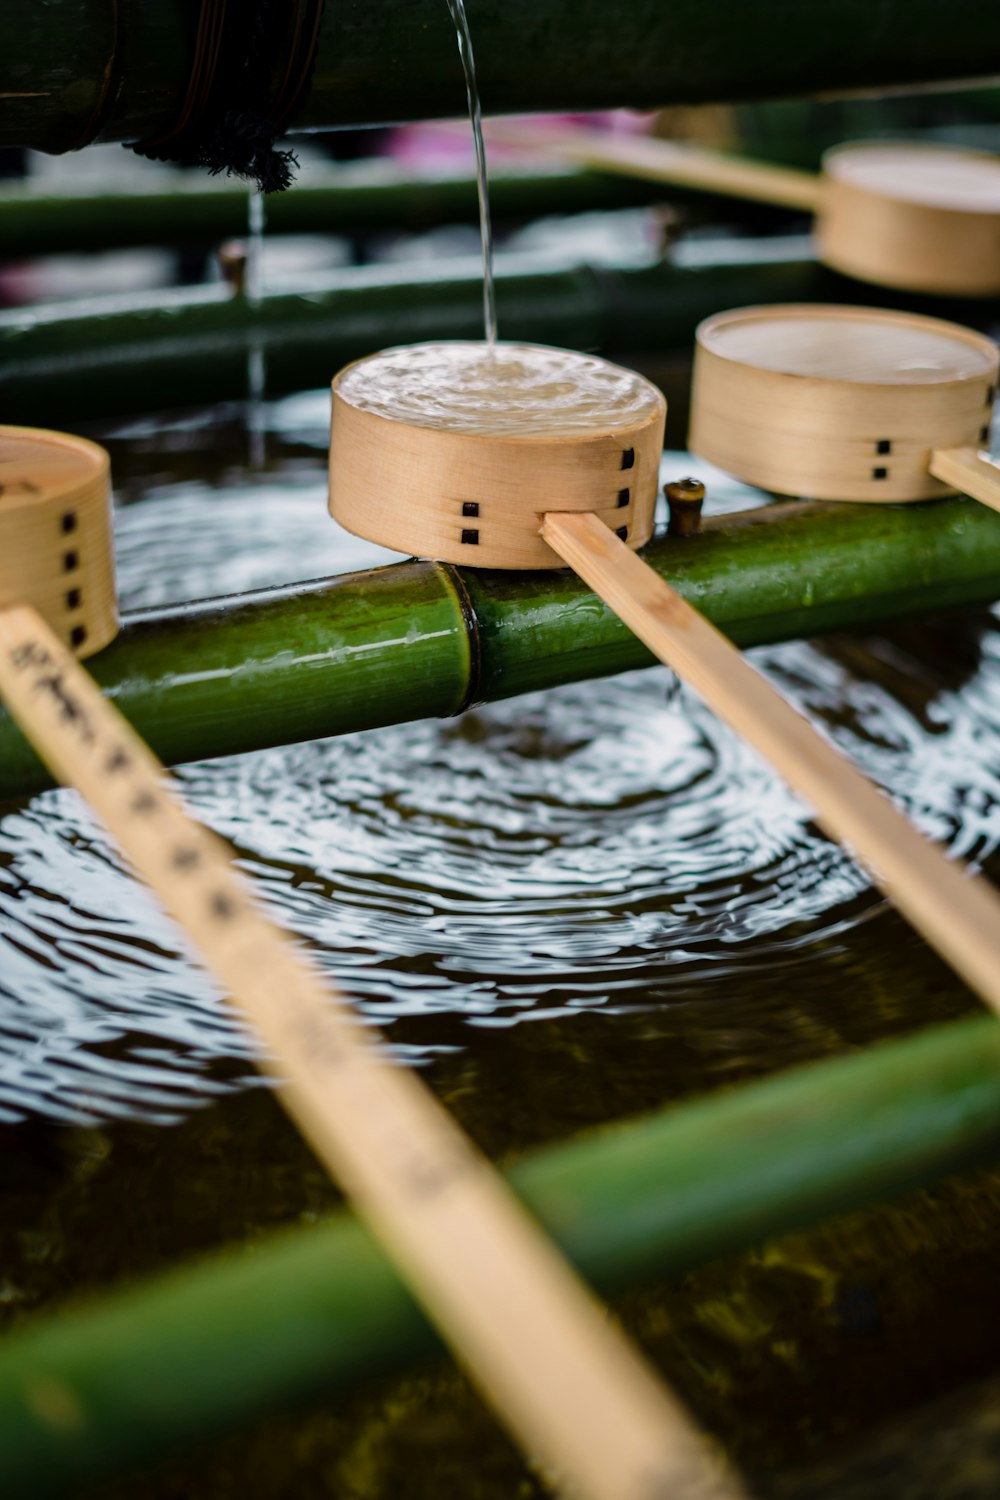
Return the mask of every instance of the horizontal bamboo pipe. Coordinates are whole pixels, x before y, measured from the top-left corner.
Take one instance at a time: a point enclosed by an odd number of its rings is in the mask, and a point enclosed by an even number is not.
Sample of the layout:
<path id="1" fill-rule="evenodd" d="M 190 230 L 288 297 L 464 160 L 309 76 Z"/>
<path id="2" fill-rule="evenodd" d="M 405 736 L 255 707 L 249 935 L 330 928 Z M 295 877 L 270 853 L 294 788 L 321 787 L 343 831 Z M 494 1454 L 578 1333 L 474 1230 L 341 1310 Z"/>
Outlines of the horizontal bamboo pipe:
<path id="1" fill-rule="evenodd" d="M 386 345 L 435 338 L 479 338 L 482 332 L 482 266 L 478 258 L 459 263 L 443 277 L 438 265 L 401 276 L 397 267 L 363 268 L 309 279 L 298 293 L 265 293 L 258 308 L 216 286 L 128 297 L 100 297 L 76 303 L 0 313 L 0 411 L 5 422 L 35 425 L 221 400 L 246 395 L 248 350 L 259 346 L 267 359 L 267 389 L 270 394 L 328 384 L 330 371 Z M 589 265 L 525 257 L 501 259 L 496 277 L 499 314 L 506 338 L 609 352 L 690 348 L 697 325 L 705 317 L 733 305 L 839 298 L 839 281 L 801 257 L 801 242 L 779 243 L 757 252 L 741 247 L 737 264 L 726 245 L 723 258 L 707 249 L 705 262 L 682 266 Z"/>
<path id="2" fill-rule="evenodd" d="M 172 764 L 427 717 L 455 715 L 463 706 L 649 665 L 653 657 L 571 573 L 534 576 L 453 569 L 426 562 L 410 562 L 355 575 L 126 617 L 120 639 L 89 662 L 93 674 L 161 757 Z M 912 506 L 878 507 L 793 502 L 707 521 L 700 534 L 682 543 L 662 537 L 644 549 L 645 560 L 743 648 L 1000 598 L 1000 518 L 976 503 L 948 500 Z M 27 795 L 52 783 L 10 718 L 0 712 L 0 798 Z M 406 637 L 404 671 L 398 642 Z"/>
<path id="3" fill-rule="evenodd" d="M 6 187 L 0 190 L 0 259 L 64 253 L 69 244 L 75 253 L 140 246 L 208 245 L 247 233 L 247 193 L 245 185 L 194 178 L 178 186 L 94 192 L 71 188 Z M 478 210 L 475 179 L 466 173 L 422 175 L 351 165 L 295 185 L 295 191 L 270 197 L 266 211 L 268 235 L 317 234 L 355 236 L 382 232 L 399 233 L 476 220 Z M 498 167 L 489 171 L 492 214 L 499 224 L 544 216 L 637 206 L 661 196 L 654 184 L 571 167 L 529 172 Z"/>
<path id="4" fill-rule="evenodd" d="M 538 1153 L 513 1167 L 510 1182 L 581 1272 L 607 1294 L 671 1275 L 776 1235 L 1000 1156 L 1000 1029 L 990 1017 L 937 1027 L 854 1055 L 798 1068 Z M 432 1332 L 366 1230 L 344 1213 L 320 1227 L 284 1232 L 247 1250 L 210 1257 L 73 1311 L 43 1316 L 0 1345 L 0 1493 L 38 1500 L 164 1455 L 273 1411 L 407 1366 L 435 1349 Z M 152 1361 L 156 1371 L 155 1391 L 147 1383 Z"/>
<path id="5" fill-rule="evenodd" d="M 877 8 L 863 0 L 829 0 L 821 9 L 805 0 L 775 6 L 772 0 L 725 0 L 665 7 L 657 0 L 543 0 L 505 0 L 504 5 L 483 5 L 471 15 L 484 107 L 490 112 L 658 107 L 667 99 L 689 102 L 780 97 L 989 76 L 1000 72 L 1000 15 L 977 0 L 953 0 L 944 26 L 937 0 L 886 0 Z M 96 133 L 103 140 L 136 140 L 172 124 L 190 61 L 186 8 L 172 0 L 153 0 L 139 7 L 110 8 L 100 0 L 6 0 L 0 33 L 0 143 L 56 151 L 75 149 Z M 465 101 L 447 9 L 436 0 L 372 5 L 361 0 L 326 6 L 311 90 L 295 124 L 304 129 L 462 114 Z M 276 82 L 286 60 L 274 58 Z"/>
<path id="6" fill-rule="evenodd" d="M 265 353 L 269 394 L 328 384 L 331 371 L 387 345 L 444 338 L 482 337 L 482 267 L 478 257 L 447 268 L 424 268 L 401 275 L 397 266 L 352 269 L 309 279 L 297 293 L 266 293 L 257 308 L 221 287 L 198 287 L 0 312 L 0 411 L 5 422 L 38 425 L 245 397 L 248 350 L 259 347 Z M 498 267 L 498 309 L 505 338 L 631 356 L 690 350 L 700 321 L 734 306 L 818 301 L 910 307 L 914 299 L 845 281 L 804 255 L 801 238 L 760 242 L 704 241 L 679 263 L 590 265 L 524 256 L 501 258 Z M 922 298 L 921 309 L 969 323 L 969 303 Z M 1000 317 L 1000 302 L 980 300 L 972 326 L 988 326 Z"/>

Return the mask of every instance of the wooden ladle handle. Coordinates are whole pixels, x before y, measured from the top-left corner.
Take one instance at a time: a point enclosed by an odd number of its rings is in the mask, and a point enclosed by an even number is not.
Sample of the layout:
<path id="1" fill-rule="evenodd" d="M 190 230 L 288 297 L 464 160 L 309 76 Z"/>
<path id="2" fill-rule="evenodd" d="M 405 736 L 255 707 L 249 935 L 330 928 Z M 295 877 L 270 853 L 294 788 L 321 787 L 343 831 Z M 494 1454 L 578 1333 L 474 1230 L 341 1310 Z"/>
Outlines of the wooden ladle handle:
<path id="1" fill-rule="evenodd" d="M 0 608 L 0 696 L 57 776 L 85 796 L 269 1047 L 264 1063 L 281 1080 L 281 1101 L 382 1241 L 452 1345 L 530 1455 L 541 1457 L 563 1487 L 584 1500 L 638 1500 L 641 1496 L 698 1494 L 700 1500 L 739 1500 L 745 1491 L 716 1464 L 692 1421 L 610 1320 L 489 1165 L 415 1076 L 391 1063 L 351 1010 L 260 909 L 220 840 L 192 820 L 159 762 L 30 606 Z"/>
<path id="2" fill-rule="evenodd" d="M 772 687 L 721 633 L 615 536 L 597 516 L 587 513 L 548 513 L 543 519 L 542 536 L 663 662 L 696 690 L 721 719 L 764 755 L 814 810 L 825 830 L 860 860 L 911 923 L 993 1009 L 1000 1012 L 1000 897 L 984 879 L 971 875 L 913 827 L 888 798 Z"/>
<path id="3" fill-rule="evenodd" d="M 970 446 L 933 451 L 929 467 L 930 473 L 936 478 L 994 510 L 1000 511 L 1000 467 Z"/>
<path id="4" fill-rule="evenodd" d="M 524 126 L 505 122 L 490 122 L 490 139 L 505 145 L 521 146 L 602 170 L 810 212 L 819 209 L 823 191 L 823 181 L 818 175 L 709 149 L 645 136 L 612 135 L 584 130 L 555 134 L 535 135 Z"/>

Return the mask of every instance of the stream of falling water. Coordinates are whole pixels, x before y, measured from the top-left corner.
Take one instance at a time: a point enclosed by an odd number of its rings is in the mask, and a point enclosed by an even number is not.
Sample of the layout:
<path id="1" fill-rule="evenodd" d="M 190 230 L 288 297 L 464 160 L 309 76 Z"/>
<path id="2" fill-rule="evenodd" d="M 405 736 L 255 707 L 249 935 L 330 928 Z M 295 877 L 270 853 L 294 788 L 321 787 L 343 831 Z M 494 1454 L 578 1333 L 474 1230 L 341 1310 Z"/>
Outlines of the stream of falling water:
<path id="1" fill-rule="evenodd" d="M 251 325 L 247 369 L 249 463 L 251 470 L 260 472 L 264 467 L 266 456 L 266 426 L 264 412 L 266 380 L 266 361 L 262 332 L 255 319 Z M 265 222 L 264 194 L 251 189 L 248 195 L 248 237 L 245 273 L 245 295 L 250 308 L 256 310 L 261 304 L 264 288 L 263 241 Z"/>
<path id="2" fill-rule="evenodd" d="M 493 269 L 493 239 L 488 190 L 485 147 L 482 126 L 482 116 L 471 36 L 463 0 L 445 0 L 456 28 L 459 52 L 464 70 L 475 153 L 484 276 L 484 324 L 486 341 L 492 346 L 497 341 L 497 323 Z"/>

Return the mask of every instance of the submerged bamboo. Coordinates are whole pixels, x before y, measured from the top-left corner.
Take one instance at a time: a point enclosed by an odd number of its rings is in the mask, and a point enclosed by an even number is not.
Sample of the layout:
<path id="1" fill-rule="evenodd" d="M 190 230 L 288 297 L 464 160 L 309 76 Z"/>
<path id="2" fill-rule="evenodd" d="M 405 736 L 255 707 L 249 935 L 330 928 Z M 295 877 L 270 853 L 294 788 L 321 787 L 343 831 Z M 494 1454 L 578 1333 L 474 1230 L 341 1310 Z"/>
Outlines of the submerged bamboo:
<path id="1" fill-rule="evenodd" d="M 952 0 L 945 26 L 937 0 L 885 0 L 877 8 L 863 0 L 794 0 L 777 7 L 772 0 L 719 0 L 663 6 L 660 0 L 543 0 L 505 0 L 503 5 L 482 5 L 473 14 L 482 98 L 489 112 L 657 107 L 664 102 L 778 97 L 990 76 L 1000 71 L 1000 13 L 976 0 Z M 0 145 L 23 145 L 54 152 L 76 149 L 91 139 L 134 140 L 166 130 L 177 117 L 193 49 L 188 8 L 173 0 L 110 7 L 98 0 L 7 0 L 0 33 Z M 363 0 L 344 0 L 325 8 L 310 92 L 294 123 L 304 129 L 460 114 L 465 104 L 449 19 L 439 0 L 373 5 Z M 276 86 L 287 59 L 273 59 Z"/>
<path id="2" fill-rule="evenodd" d="M 1000 1030 L 993 1019 L 975 1019 L 946 1025 L 848 1057 L 807 1066 L 548 1150 L 514 1167 L 511 1183 L 582 1273 L 605 1292 L 635 1287 L 838 1212 L 933 1181 L 945 1173 L 997 1158 L 1000 1148 Z M 248 1251 L 210 1258 L 71 1314 L 45 1318 L 0 1347 L 0 1491 L 27 1500 L 59 1493 L 307 1398 L 332 1393 L 412 1362 L 435 1349 L 433 1334 L 373 1241 L 357 1223 L 343 1214 L 320 1228 L 288 1232 Z"/>
<path id="3" fill-rule="evenodd" d="M 457 712 L 476 703 L 649 665 L 653 659 L 625 626 L 570 573 L 521 574 L 460 569 L 429 562 L 410 562 L 333 579 L 132 615 L 115 644 L 91 659 L 92 673 L 158 754 L 171 764 Z M 655 540 L 642 554 L 659 573 L 740 646 L 751 646 L 1000 598 L 1000 517 L 980 505 L 957 499 L 894 507 L 786 503 L 709 521 L 696 538 Z M 0 797 L 24 796 L 51 783 L 10 718 L 0 714 Z"/>

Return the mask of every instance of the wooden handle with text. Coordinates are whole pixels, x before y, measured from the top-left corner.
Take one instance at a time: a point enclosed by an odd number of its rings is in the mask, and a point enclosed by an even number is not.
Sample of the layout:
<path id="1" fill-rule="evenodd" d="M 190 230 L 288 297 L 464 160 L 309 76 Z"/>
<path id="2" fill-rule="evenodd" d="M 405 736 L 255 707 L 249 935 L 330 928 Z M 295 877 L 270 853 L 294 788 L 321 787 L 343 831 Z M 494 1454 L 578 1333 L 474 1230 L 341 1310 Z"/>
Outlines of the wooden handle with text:
<path id="1" fill-rule="evenodd" d="M 261 1061 L 282 1081 L 281 1101 L 386 1247 L 462 1361 L 533 1459 L 543 1464 L 554 1485 L 590 1500 L 705 1500 L 743 1493 L 718 1468 L 693 1424 L 482 1157 L 414 1075 L 390 1063 L 373 1035 L 256 904 L 223 843 L 190 818 L 162 766 L 36 613 L 25 605 L 0 610 L 0 695 L 57 778 L 81 791 L 264 1040 L 270 1054 Z"/>

